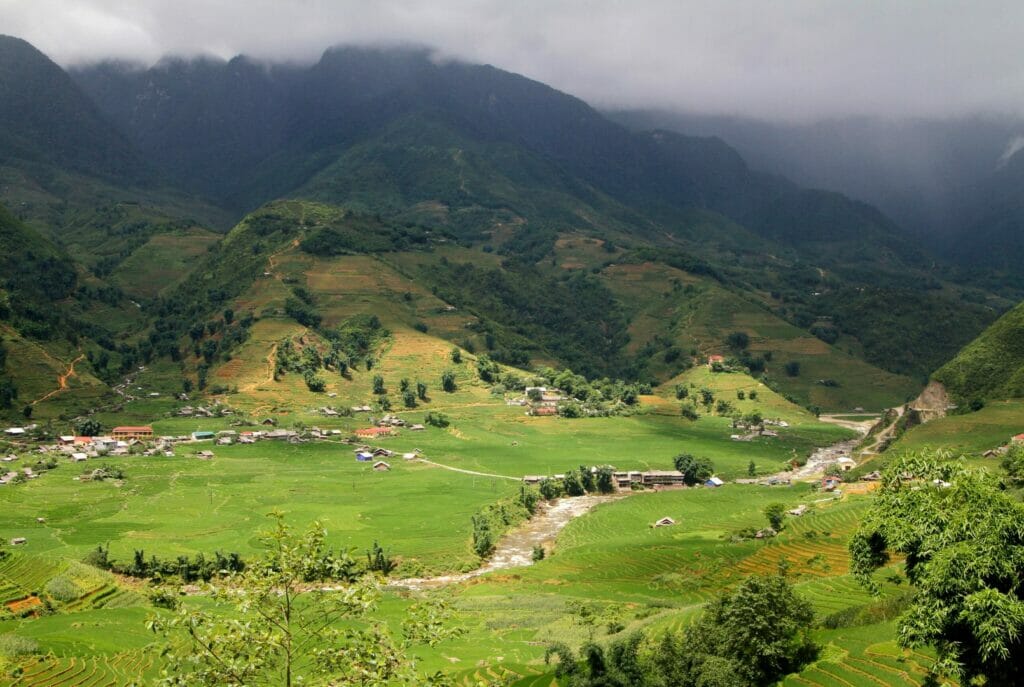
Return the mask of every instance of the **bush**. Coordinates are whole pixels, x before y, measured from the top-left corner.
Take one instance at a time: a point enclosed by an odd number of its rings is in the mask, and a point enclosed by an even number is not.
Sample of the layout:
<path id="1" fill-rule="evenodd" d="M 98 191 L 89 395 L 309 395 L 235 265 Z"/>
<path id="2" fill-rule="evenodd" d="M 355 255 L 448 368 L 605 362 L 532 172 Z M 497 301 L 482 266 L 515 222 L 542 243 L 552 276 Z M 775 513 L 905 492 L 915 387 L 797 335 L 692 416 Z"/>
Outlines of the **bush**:
<path id="1" fill-rule="evenodd" d="M 441 382 L 442 390 L 448 393 L 454 393 L 457 389 L 454 372 L 450 371 L 445 371 L 442 375 Z"/>
<path id="2" fill-rule="evenodd" d="M 56 600 L 62 602 L 69 602 L 79 598 L 83 595 L 84 591 L 80 588 L 70 579 L 64 575 L 59 575 L 48 582 L 44 590 L 47 595 Z"/>
<path id="3" fill-rule="evenodd" d="M 790 361 L 785 364 L 784 368 L 786 375 L 792 377 L 796 377 L 800 375 L 801 367 L 799 361 Z"/>
<path id="4" fill-rule="evenodd" d="M 424 417 L 424 424 L 430 425 L 435 427 L 442 428 L 448 427 L 450 423 L 449 419 L 442 413 L 434 411 L 429 411 Z"/>

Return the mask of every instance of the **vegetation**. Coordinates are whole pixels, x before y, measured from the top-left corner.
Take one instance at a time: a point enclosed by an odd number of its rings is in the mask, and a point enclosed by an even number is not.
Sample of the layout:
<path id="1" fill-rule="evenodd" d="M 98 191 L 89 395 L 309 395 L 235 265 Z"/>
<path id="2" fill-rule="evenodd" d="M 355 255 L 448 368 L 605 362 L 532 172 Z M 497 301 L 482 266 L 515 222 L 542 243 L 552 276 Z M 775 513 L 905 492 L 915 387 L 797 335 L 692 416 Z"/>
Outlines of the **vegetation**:
<path id="1" fill-rule="evenodd" d="M 709 459 L 694 457 L 693 455 L 684 453 L 676 456 L 673 461 L 676 470 L 682 473 L 684 483 L 688 486 L 694 486 L 706 482 L 714 473 L 714 468 L 712 463 Z"/>
<path id="2" fill-rule="evenodd" d="M 809 603 L 798 596 L 783 577 L 752 576 L 739 585 L 736 590 L 715 600 L 691 627 L 680 633 L 666 633 L 660 638 L 650 638 L 650 650 L 644 651 L 645 637 L 639 633 L 614 641 L 607 649 L 595 643 L 584 644 L 578 657 L 564 644 L 553 645 L 548 649 L 547 659 L 557 656 L 559 660 L 556 675 L 570 687 L 718 686 L 753 687 L 773 685 L 781 678 L 814 658 L 817 650 L 809 635 L 814 614 Z"/>
<path id="3" fill-rule="evenodd" d="M 1024 319 L 1024 303 L 1004 315 L 964 348 L 950 361 L 936 371 L 932 377 L 943 383 L 955 401 L 962 406 L 967 406 L 973 401 L 1000 400 L 1024 397 Z"/>
<path id="4" fill-rule="evenodd" d="M 324 555 L 324 529 L 315 523 L 302 535 L 291 533 L 280 515 L 275 515 L 275 528 L 261 540 L 265 552 L 242 571 L 232 575 L 229 585 L 211 588 L 210 597 L 228 613 L 184 608 L 169 618 L 153 617 L 147 625 L 169 642 L 168 661 L 162 683 L 171 685 L 273 684 L 290 685 L 327 680 L 336 685 L 399 684 L 430 684 L 431 678 L 418 675 L 408 649 L 415 643 L 437 644 L 459 632 L 447 624 L 443 606 L 419 606 L 410 612 L 401 638 L 393 637 L 382 623 L 339 629 L 338 622 L 368 618 L 380 602 L 380 592 L 370 577 L 329 593 L 307 586 L 311 567 L 319 565 Z"/>
<path id="5" fill-rule="evenodd" d="M 1021 639 L 1022 569 L 1019 562 L 1024 546 L 1019 526 L 1024 519 L 1024 506 L 999 489 L 998 484 L 984 472 L 970 469 L 947 454 L 909 454 L 893 462 L 885 472 L 877 500 L 850 544 L 854 570 L 866 584 L 874 584 L 870 574 L 887 563 L 891 552 L 906 555 L 905 571 L 916 592 L 908 610 L 899 618 L 898 635 L 901 645 L 909 647 L 931 646 L 937 651 L 936 671 L 969 682 L 979 677 L 994 685 L 1019 683 L 1024 659 L 1024 644 Z"/>

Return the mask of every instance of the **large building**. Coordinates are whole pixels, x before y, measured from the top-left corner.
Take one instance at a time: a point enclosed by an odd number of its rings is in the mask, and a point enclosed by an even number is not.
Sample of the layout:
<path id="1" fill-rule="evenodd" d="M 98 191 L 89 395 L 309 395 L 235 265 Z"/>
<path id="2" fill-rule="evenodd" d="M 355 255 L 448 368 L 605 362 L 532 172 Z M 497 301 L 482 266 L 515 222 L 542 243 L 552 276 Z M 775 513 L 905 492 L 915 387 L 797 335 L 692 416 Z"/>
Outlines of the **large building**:
<path id="1" fill-rule="evenodd" d="M 121 426 L 113 428 L 111 435 L 115 440 L 145 439 L 152 439 L 154 435 L 153 430 L 151 426 Z"/>

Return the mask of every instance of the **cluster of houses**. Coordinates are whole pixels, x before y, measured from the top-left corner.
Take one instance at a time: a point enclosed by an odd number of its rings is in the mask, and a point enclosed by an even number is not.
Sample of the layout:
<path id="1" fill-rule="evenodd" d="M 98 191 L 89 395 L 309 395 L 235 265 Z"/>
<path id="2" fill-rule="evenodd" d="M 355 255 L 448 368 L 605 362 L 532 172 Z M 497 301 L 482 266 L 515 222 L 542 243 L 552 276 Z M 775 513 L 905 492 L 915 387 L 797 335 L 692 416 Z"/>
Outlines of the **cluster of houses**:
<path id="1" fill-rule="evenodd" d="M 635 485 L 656 490 L 673 487 L 685 487 L 684 477 L 681 472 L 673 470 L 650 470 L 646 471 L 613 471 L 613 480 L 617 489 L 630 489 Z M 528 475 L 523 478 L 523 483 L 535 485 L 548 478 L 547 476 Z M 723 485 L 724 481 L 713 475 L 703 483 L 705 487 L 716 488 Z M 565 479 L 565 474 L 555 474 L 550 477 L 556 479 Z M 596 468 L 591 469 L 596 472 Z"/>
<path id="2" fill-rule="evenodd" d="M 558 405 L 569 398 L 558 389 L 540 386 L 525 387 L 525 396 L 520 399 L 515 399 L 509 402 L 510 405 L 528 406 L 527 414 L 533 416 L 554 416 L 558 414 Z"/>
<path id="3" fill-rule="evenodd" d="M 372 466 L 374 471 L 382 472 L 391 470 L 391 465 L 383 458 L 391 458 L 396 455 L 394 451 L 379 447 L 375 448 L 363 445 L 356 448 L 354 452 L 356 461 L 361 462 L 373 462 Z M 413 460 L 419 458 L 420 452 L 417 448 L 414 452 L 403 453 L 401 457 L 405 460 Z"/>

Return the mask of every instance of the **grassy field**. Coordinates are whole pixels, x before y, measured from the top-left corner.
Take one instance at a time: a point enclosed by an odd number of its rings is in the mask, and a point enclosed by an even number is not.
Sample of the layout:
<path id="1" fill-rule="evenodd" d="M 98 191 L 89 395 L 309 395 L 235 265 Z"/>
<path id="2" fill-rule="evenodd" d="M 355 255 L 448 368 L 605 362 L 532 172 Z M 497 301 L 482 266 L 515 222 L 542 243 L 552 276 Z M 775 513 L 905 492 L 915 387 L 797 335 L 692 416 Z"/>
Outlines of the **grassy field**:
<path id="1" fill-rule="evenodd" d="M 1024 432 L 1024 400 L 990 402 L 980 411 L 959 415 L 950 415 L 910 429 L 888 449 L 888 453 L 926 449 L 945 448 L 977 458 L 985 451 L 1007 444 L 1012 436 Z"/>

